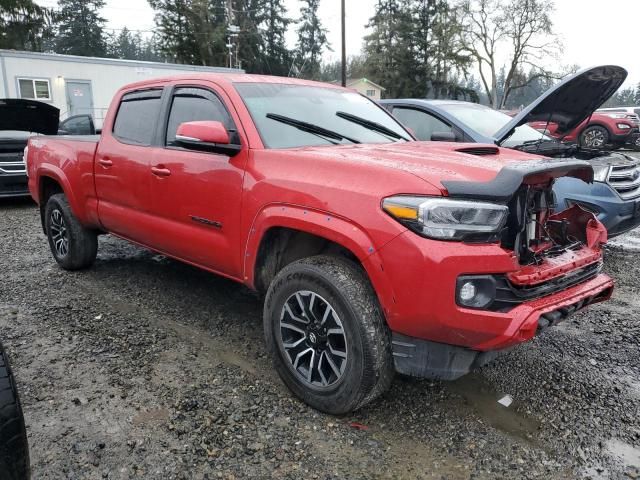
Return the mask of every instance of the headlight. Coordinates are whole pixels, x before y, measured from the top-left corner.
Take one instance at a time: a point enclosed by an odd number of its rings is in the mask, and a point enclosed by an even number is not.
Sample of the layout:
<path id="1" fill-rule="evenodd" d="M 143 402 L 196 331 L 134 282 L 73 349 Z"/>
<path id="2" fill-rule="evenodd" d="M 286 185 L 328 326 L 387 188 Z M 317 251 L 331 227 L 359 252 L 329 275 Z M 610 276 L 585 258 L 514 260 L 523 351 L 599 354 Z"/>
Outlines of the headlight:
<path id="1" fill-rule="evenodd" d="M 631 127 L 630 125 L 626 124 L 624 124 L 618 123 L 617 126 L 620 129 L 630 129 Z"/>
<path id="2" fill-rule="evenodd" d="M 613 114 L 604 114 L 607 116 L 611 118 L 620 119 L 622 118 L 626 118 L 626 114 L 622 113 L 615 113 Z"/>
<path id="3" fill-rule="evenodd" d="M 593 166 L 594 176 L 594 181 L 605 182 L 608 178 L 608 176 L 610 168 L 609 166 Z"/>
<path id="4" fill-rule="evenodd" d="M 488 241 L 494 241 L 498 239 L 500 233 L 506 222 L 508 214 L 508 207 L 504 205 L 471 201 L 442 198 L 435 198 L 404 196 L 395 196 L 384 199 L 382 206 L 385 211 L 393 217 L 418 234 L 432 238 L 445 240 Z"/>

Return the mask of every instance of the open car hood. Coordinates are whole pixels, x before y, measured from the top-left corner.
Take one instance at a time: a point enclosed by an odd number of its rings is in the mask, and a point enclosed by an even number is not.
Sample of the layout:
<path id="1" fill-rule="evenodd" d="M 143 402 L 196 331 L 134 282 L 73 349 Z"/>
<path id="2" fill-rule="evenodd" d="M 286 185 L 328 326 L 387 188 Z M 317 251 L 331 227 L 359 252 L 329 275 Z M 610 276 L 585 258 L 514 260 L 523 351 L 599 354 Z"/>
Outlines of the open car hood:
<path id="1" fill-rule="evenodd" d="M 495 134 L 495 138 L 498 145 L 502 144 L 518 126 L 534 121 L 555 122 L 558 126 L 557 132 L 561 135 L 568 133 L 585 120 L 619 89 L 626 79 L 628 73 L 624 68 L 613 65 L 603 65 L 582 70 L 564 79 L 546 92 L 524 109 Z"/>
<path id="2" fill-rule="evenodd" d="M 59 109 L 55 107 L 45 103 L 33 100 L 19 99 L 0 99 L 0 131 L 9 130 L 24 131 L 38 133 L 48 135 L 56 135 L 58 130 L 59 118 Z"/>

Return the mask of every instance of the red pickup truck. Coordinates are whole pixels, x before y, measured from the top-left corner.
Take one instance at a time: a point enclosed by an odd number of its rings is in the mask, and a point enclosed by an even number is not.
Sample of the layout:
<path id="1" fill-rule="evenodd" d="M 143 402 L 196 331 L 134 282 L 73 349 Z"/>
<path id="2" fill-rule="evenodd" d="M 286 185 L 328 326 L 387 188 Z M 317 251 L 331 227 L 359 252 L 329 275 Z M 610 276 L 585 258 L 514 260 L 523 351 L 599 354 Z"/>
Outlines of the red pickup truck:
<path id="1" fill-rule="evenodd" d="M 553 179 L 566 175 L 590 182 L 594 175 L 588 163 L 575 160 L 552 160 L 489 145 L 419 142 L 381 107 L 357 93 L 336 86 L 288 78 L 241 75 L 194 75 L 146 81 L 122 87 L 111 104 L 100 137 L 32 137 L 25 152 L 30 192 L 40 207 L 43 228 L 56 261 L 67 270 L 89 267 L 96 258 L 98 234 L 109 233 L 244 284 L 265 294 L 263 321 L 267 346 L 282 381 L 298 396 L 317 409 L 336 414 L 354 410 L 380 395 L 389 385 L 394 372 L 452 380 L 491 360 L 498 351 L 525 341 L 582 307 L 610 298 L 613 281 L 603 273 L 601 248 L 607 233 L 593 214 L 576 207 L 551 216 Z"/>

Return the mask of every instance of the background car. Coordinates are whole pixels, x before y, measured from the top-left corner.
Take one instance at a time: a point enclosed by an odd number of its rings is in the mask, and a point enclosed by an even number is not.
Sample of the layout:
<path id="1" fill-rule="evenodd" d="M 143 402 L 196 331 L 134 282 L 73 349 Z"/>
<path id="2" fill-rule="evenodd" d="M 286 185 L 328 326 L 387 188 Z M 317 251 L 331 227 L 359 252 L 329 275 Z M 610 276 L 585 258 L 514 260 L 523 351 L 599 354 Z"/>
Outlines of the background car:
<path id="1" fill-rule="evenodd" d="M 28 196 L 27 179 L 23 157 L 23 153 L 30 135 L 34 133 L 49 134 L 56 134 L 58 130 L 59 118 L 59 109 L 48 104 L 39 101 L 19 99 L 0 99 L 0 197 Z"/>
<path id="2" fill-rule="evenodd" d="M 562 134 L 558 134 L 558 124 L 541 121 L 529 123 L 532 127 L 541 132 L 545 133 L 565 142 L 574 142 L 584 147 L 604 149 L 608 147 L 614 149 L 626 146 L 634 149 L 640 147 L 639 121 L 637 113 L 600 111 L 595 112 L 574 129 Z"/>
<path id="3" fill-rule="evenodd" d="M 96 133 L 92 117 L 85 114 L 71 116 L 62 122 L 59 121 L 59 109 L 43 102 L 33 100 L 17 99 L 0 99 L 0 197 L 14 197 L 29 196 L 27 185 L 27 178 L 23 155 L 29 137 L 35 134 L 54 135 L 58 134 L 91 135 Z"/>
<path id="4" fill-rule="evenodd" d="M 449 100 L 402 99 L 380 101 L 420 140 L 470 142 L 498 145 L 554 157 L 576 157 L 589 160 L 594 168 L 594 183 L 589 184 L 574 182 L 569 179 L 560 179 L 553 185 L 557 212 L 576 204 L 594 213 L 607 228 L 610 237 L 616 236 L 634 228 L 640 224 L 640 161 L 623 154 L 599 152 L 560 142 L 552 136 L 564 136 L 581 128 L 597 108 L 609 98 L 626 79 L 627 73 L 622 67 L 606 66 L 584 70 L 564 80 L 549 90 L 513 118 L 506 114 L 478 104 Z M 615 70 L 615 81 L 601 82 L 591 75 L 596 68 Z M 553 135 L 547 135 L 529 126 L 541 123 L 554 124 Z"/>

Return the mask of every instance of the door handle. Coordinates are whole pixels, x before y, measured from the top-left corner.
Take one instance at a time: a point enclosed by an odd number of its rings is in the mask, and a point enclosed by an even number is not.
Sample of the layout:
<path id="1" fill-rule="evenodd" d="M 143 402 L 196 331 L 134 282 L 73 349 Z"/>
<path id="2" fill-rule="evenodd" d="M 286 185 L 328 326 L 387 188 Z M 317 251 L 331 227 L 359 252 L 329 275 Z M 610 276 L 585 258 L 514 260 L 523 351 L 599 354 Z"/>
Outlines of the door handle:
<path id="1" fill-rule="evenodd" d="M 99 163 L 104 167 L 111 167 L 113 164 L 113 162 L 109 159 L 105 157 L 98 160 L 98 164 Z"/>
<path id="2" fill-rule="evenodd" d="M 171 175 L 171 171 L 163 166 L 161 165 L 159 166 L 155 166 L 151 167 L 151 170 L 153 174 L 159 177 L 167 177 Z"/>

